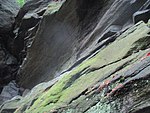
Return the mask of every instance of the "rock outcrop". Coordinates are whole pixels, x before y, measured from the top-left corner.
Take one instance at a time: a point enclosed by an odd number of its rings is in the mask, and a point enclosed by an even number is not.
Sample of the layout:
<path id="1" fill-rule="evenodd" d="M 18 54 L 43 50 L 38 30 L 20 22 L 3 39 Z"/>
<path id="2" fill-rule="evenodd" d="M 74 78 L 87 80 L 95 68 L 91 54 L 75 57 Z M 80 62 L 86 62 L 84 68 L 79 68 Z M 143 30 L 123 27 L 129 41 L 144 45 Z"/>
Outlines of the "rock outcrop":
<path id="1" fill-rule="evenodd" d="M 20 61 L 21 64 L 23 59 L 26 55 L 26 52 L 25 52 L 28 47 L 30 47 L 35 34 L 38 28 L 39 22 L 41 20 L 42 16 L 45 11 L 48 4 L 51 0 L 34 0 L 30 0 L 21 8 L 16 18 L 14 26 L 14 30 L 13 31 L 15 35 L 14 40 L 11 42 L 13 43 L 10 51 L 11 51 L 13 55 L 17 57 Z"/>
<path id="2" fill-rule="evenodd" d="M 0 93 L 4 85 L 8 84 L 11 80 L 15 78 L 16 72 L 18 66 L 17 59 L 12 55 L 8 49 L 8 46 L 10 41 L 13 36 L 12 29 L 13 29 L 13 25 L 15 20 L 15 16 L 16 16 L 19 10 L 19 6 L 15 0 L 1 0 L 0 3 Z"/>
<path id="3" fill-rule="evenodd" d="M 55 11 L 57 7 L 59 7 L 60 2 L 57 4 L 53 3 L 49 6 L 42 19 L 37 33 L 34 38 L 35 38 L 34 42 L 31 47 L 28 51 L 28 56 L 27 54 L 26 60 L 22 66 L 19 73 L 19 84 L 25 87 L 30 88 L 41 82 L 50 80 L 54 78 L 64 72 L 71 69 L 79 64 L 84 60 L 91 56 L 95 52 L 106 46 L 115 40 L 117 36 L 126 29 L 134 24 L 133 19 L 133 15 L 138 11 L 147 9 L 150 3 L 146 0 L 131 0 L 133 1 L 127 0 L 128 1 L 116 0 L 117 1 L 112 0 L 104 1 L 106 0 L 86 1 L 79 1 L 73 0 L 71 1 L 66 1 L 66 2 L 57 13 L 51 14 L 51 11 L 54 10 Z M 35 82 L 30 82 L 31 78 Z M 30 13 L 37 15 L 35 13 Z"/>
<path id="4" fill-rule="evenodd" d="M 42 113 L 46 112 L 59 113 L 83 113 L 81 112 L 90 113 L 95 113 L 99 112 L 106 113 L 118 113 L 122 112 L 126 113 L 130 112 L 133 113 L 144 112 L 148 113 L 149 107 L 149 97 L 148 95 L 150 90 L 149 87 L 149 63 L 150 59 L 149 38 L 149 33 L 150 31 L 149 24 L 145 24 L 144 22 L 140 22 L 135 25 L 124 32 L 113 42 L 100 51 L 94 56 L 84 61 L 75 68 L 61 76 L 59 79 L 55 79 L 47 83 L 43 83 L 38 85 L 31 90 L 25 97 L 21 97 L 15 98 L 5 103 L 1 107 L 1 112 L 6 111 L 15 111 L 15 113 L 25 112 L 28 113 Z"/>
<path id="5" fill-rule="evenodd" d="M 1 0 L 0 3 L 0 16 L 1 14 L 0 21 L 0 31 L 1 35 L 3 34 L 7 35 L 4 33 L 10 33 L 8 32 L 12 31 L 12 26 L 15 20 L 15 16 L 16 16 L 19 10 L 19 7 L 16 1 L 14 0 L 4 0 L 6 1 Z"/>
<path id="6" fill-rule="evenodd" d="M 13 98 L 14 97 L 20 95 L 19 88 L 15 82 L 16 81 L 14 81 L 10 82 L 6 87 L 5 85 L 1 93 L 0 98 L 0 103 L 2 103 Z"/>
<path id="7" fill-rule="evenodd" d="M 150 70 L 150 17 L 149 13 L 150 7 L 150 0 L 79 0 L 81 1 L 73 0 L 58 0 L 54 1 L 50 0 L 30 0 L 21 8 L 17 16 L 14 24 L 12 36 L 8 50 L 13 57 L 17 59 L 17 62 L 20 66 L 17 72 L 16 84 L 15 82 L 9 84 L 3 88 L 2 94 L 9 93 L 9 100 L 5 101 L 0 107 L 0 112 L 5 113 L 143 113 L 149 113 L 150 109 Z"/>

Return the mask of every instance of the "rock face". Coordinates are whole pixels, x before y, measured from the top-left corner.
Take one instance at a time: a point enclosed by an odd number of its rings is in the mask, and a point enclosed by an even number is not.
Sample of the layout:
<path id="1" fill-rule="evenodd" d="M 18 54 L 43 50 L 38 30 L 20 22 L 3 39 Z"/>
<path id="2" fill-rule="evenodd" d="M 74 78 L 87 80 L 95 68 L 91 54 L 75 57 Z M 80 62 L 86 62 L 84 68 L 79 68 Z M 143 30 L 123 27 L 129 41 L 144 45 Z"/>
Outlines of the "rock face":
<path id="1" fill-rule="evenodd" d="M 53 4 L 49 6 L 41 22 L 33 44 L 31 48 L 28 50 L 28 54 L 26 60 L 22 66 L 19 73 L 19 84 L 25 87 L 30 88 L 39 83 L 43 81 L 47 81 L 52 79 L 59 75 L 63 72 L 74 67 L 86 59 L 95 52 L 99 50 L 115 40 L 117 36 L 127 28 L 133 24 L 133 17 L 134 13 L 143 9 L 146 10 L 148 7 L 149 2 L 146 0 L 126 0 L 128 1 L 116 0 L 117 1 L 112 0 L 104 1 L 106 0 L 85 1 L 79 2 L 75 0 L 67 1 L 61 8 L 58 13 L 51 14 L 51 9 L 55 10 L 55 7 L 58 7 L 58 4 Z M 30 82 L 31 78 L 35 82 Z M 147 6 L 145 4 L 148 2 Z"/>
<path id="2" fill-rule="evenodd" d="M 58 1 L 44 0 L 30 0 L 21 8 L 17 16 L 14 24 L 12 36 L 14 36 L 9 43 L 8 50 L 13 57 L 17 59 L 17 63 L 21 65 L 17 73 L 17 80 L 18 86 L 11 83 L 3 88 L 1 95 L 9 94 L 9 100 L 4 102 L 0 107 L 0 112 L 5 113 L 85 113 L 149 113 L 150 109 L 150 70 L 150 20 L 149 16 L 150 0 L 79 0 L 62 0 Z M 14 95 L 18 95 L 21 90 L 23 96 L 18 96 L 14 97 Z M 19 87 L 28 88 L 24 91 Z M 8 60 L 7 63 L 12 62 L 12 60 Z M 9 93 L 10 88 L 13 94 Z"/>
<path id="3" fill-rule="evenodd" d="M 9 42 L 13 36 L 12 32 L 13 26 L 15 20 L 15 16 L 16 16 L 19 10 L 19 6 L 16 2 L 15 0 L 1 0 L 0 3 L 0 93 L 1 91 L 3 86 L 10 82 L 14 78 L 17 67 L 17 62 L 16 58 L 12 55 L 11 56 L 10 52 L 7 47 Z"/>
<path id="4" fill-rule="evenodd" d="M 34 38 L 34 36 L 38 27 L 39 18 L 40 19 L 41 19 L 43 14 L 46 10 L 47 6 L 48 7 L 47 12 L 51 14 L 52 13 L 53 13 L 59 9 L 63 2 L 64 1 L 62 1 L 58 3 L 52 2 L 50 5 L 49 1 L 43 3 L 43 1 L 39 2 L 41 4 L 37 4 L 37 2 L 35 1 L 33 1 L 33 5 L 32 3 L 28 6 L 28 2 L 26 6 L 26 3 L 25 6 L 21 9 L 26 9 L 27 8 L 28 10 L 27 5 L 29 8 L 29 6 L 31 7 L 32 5 L 36 8 L 34 10 L 32 9 L 34 11 L 28 12 L 28 13 L 24 15 L 23 20 L 21 24 L 22 27 L 24 27 L 24 26 L 26 22 L 30 22 L 33 23 L 28 25 L 30 26 L 25 26 L 27 28 L 22 28 L 27 30 L 23 31 L 22 30 L 21 26 L 20 28 L 19 26 L 19 31 L 16 33 L 18 34 L 14 41 L 14 45 L 18 47 L 15 47 L 20 49 L 17 53 L 17 54 L 21 52 L 22 50 L 26 51 L 27 49 L 28 48 L 29 48 L 28 51 L 30 51 L 30 48 L 31 45 Z M 21 68 L 19 72 L 19 82 L 20 80 L 20 76 L 22 79 L 24 75 L 22 75 L 22 73 L 24 74 L 24 72 L 21 71 L 27 70 Z M 40 73 L 45 73 L 45 71 L 47 70 L 43 69 L 46 68 L 44 65 L 44 68 L 42 66 L 42 68 L 40 71 L 40 66 L 38 69 Z M 44 46 L 42 47 L 46 46 L 41 43 L 42 41 L 40 43 L 36 43 L 40 46 Z M 43 81 L 41 77 L 41 80 L 35 80 L 39 83 L 42 81 Z M 37 59 L 37 63 L 41 61 L 40 60 L 38 56 Z M 25 60 L 22 66 L 24 68 L 25 68 L 24 64 L 26 64 L 26 62 Z M 36 52 L 37 53 L 32 52 L 34 53 L 31 53 L 32 54 L 37 55 L 35 54 L 39 54 L 39 53 Z M 33 70 L 34 66 L 29 67 L 32 68 L 30 69 L 34 71 L 35 70 Z M 27 37 L 26 35 L 22 35 L 23 37 L 22 36 L 21 38 L 21 34 L 27 34 Z M 26 20 L 27 16 L 29 18 L 28 21 L 27 21 Z M 46 57 L 42 60 L 46 61 Z M 21 10 L 20 13 L 22 14 L 23 11 Z M 20 15 L 18 13 L 18 19 Z M 32 61 L 29 63 L 33 62 L 35 61 Z M 17 19 L 16 24 L 18 21 Z M 22 45 L 27 44 L 24 46 Z M 34 48 L 33 46 L 31 49 Z M 28 55 L 27 58 L 25 59 L 28 59 Z M 28 52 L 29 54 L 30 54 L 30 52 Z M 40 53 L 41 54 L 43 54 L 44 53 Z M 36 64 L 37 66 L 39 65 L 37 64 Z M 24 81 L 26 81 L 25 78 Z M 48 5 L 49 2 L 49 7 Z M 20 45 L 17 44 L 19 43 Z M 37 8 L 38 6 L 38 10 Z M 34 26 L 35 24 L 35 28 Z M 20 36 L 19 34 L 20 32 Z M 47 40 L 46 42 L 48 42 Z M 15 50 L 17 50 L 16 48 Z M 52 78 L 54 78 L 53 76 Z M 34 18 L 36 19 L 33 19 Z"/>
<path id="5" fill-rule="evenodd" d="M 134 20 L 134 23 L 136 23 L 140 21 L 141 19 L 145 22 L 148 22 L 148 20 L 150 17 L 150 9 L 145 10 L 136 12 L 133 16 Z"/>
<path id="6" fill-rule="evenodd" d="M 148 113 L 149 109 L 149 95 L 150 87 L 149 72 L 150 56 L 149 41 L 149 37 L 148 33 L 150 32 L 149 24 L 145 24 L 144 22 L 140 22 L 135 25 L 124 32 L 113 42 L 100 51 L 94 56 L 84 61 L 75 68 L 61 76 L 60 78 L 54 80 L 47 83 L 42 83 L 33 88 L 25 97 L 18 97 L 4 103 L 1 107 L 1 112 L 8 112 L 12 111 L 16 113 L 24 112 L 27 113 L 42 113 L 46 112 L 55 113 L 55 112 L 60 113 L 98 113 L 96 112 L 105 113 L 121 113 L 119 112 L 128 113 L 137 113 L 144 112 Z"/>
<path id="7" fill-rule="evenodd" d="M 26 54 L 25 53 L 26 49 L 31 45 L 32 41 L 38 27 L 39 21 L 41 20 L 42 16 L 46 9 L 45 9 L 50 1 L 51 0 L 44 0 L 46 1 L 40 0 L 34 0 L 32 1 L 30 0 L 21 8 L 17 16 L 15 21 L 14 28 L 13 32 L 15 36 L 13 41 L 10 43 L 12 43 L 12 47 L 11 45 L 10 50 L 14 56 L 15 56 L 20 60 L 20 64 L 21 63 Z"/>
<path id="8" fill-rule="evenodd" d="M 13 98 L 14 97 L 20 95 L 19 93 L 19 89 L 16 83 L 14 82 L 16 81 L 13 81 L 8 84 L 8 85 L 4 87 L 1 93 L 0 98 L 0 103 L 2 103 Z"/>
<path id="9" fill-rule="evenodd" d="M 12 30 L 12 26 L 15 20 L 14 16 L 15 17 L 16 16 L 19 9 L 19 7 L 16 1 L 17 0 L 4 0 L 6 1 L 2 0 L 0 2 L 0 16 L 1 14 L 0 21 L 0 31 L 1 35 L 7 32 L 7 33 L 11 31 Z"/>

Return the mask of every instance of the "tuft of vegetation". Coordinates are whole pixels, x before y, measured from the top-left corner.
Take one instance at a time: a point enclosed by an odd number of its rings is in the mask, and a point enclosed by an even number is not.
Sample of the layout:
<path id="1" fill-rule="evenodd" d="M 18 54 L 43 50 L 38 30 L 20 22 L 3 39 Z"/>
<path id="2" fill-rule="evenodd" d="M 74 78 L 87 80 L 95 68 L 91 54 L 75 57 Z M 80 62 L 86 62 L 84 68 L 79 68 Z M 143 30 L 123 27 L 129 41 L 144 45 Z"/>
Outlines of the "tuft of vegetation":
<path id="1" fill-rule="evenodd" d="M 25 0 L 17 0 L 17 3 L 21 6 L 23 6 L 25 2 Z"/>

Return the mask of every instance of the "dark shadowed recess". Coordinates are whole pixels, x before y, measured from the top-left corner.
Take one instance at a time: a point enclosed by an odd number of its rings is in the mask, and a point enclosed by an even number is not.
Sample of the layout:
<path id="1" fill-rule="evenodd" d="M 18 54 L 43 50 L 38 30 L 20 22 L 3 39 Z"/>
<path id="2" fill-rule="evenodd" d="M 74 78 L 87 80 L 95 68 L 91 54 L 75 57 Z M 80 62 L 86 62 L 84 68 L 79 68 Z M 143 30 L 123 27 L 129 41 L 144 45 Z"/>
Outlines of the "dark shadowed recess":
<path id="1" fill-rule="evenodd" d="M 150 107 L 146 107 L 144 108 L 139 110 L 133 113 L 150 113 Z"/>
<path id="2" fill-rule="evenodd" d="M 94 28 L 98 22 L 98 18 L 101 18 L 97 16 L 94 16 L 99 14 L 101 9 L 107 4 L 108 1 L 109 3 L 109 0 L 93 0 L 95 1 L 91 0 L 78 0 L 76 1 L 77 6 L 78 6 L 76 10 L 78 18 L 79 18 L 80 29 L 79 33 L 81 30 L 82 32 L 85 31 L 87 32 L 83 34 L 84 33 L 79 34 L 81 35 L 80 38 L 81 38 L 80 40 L 89 33 L 90 33 L 90 31 L 94 29 Z"/>

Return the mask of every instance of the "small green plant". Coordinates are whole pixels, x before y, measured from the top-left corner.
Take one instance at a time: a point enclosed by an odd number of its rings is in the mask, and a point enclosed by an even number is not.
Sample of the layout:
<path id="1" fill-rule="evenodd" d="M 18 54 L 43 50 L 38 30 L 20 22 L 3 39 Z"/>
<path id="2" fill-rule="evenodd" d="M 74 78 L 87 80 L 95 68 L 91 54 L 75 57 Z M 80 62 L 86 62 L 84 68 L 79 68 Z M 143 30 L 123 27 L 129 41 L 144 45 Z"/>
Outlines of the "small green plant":
<path id="1" fill-rule="evenodd" d="M 25 0 L 17 0 L 18 4 L 21 6 L 23 6 L 25 2 Z"/>

